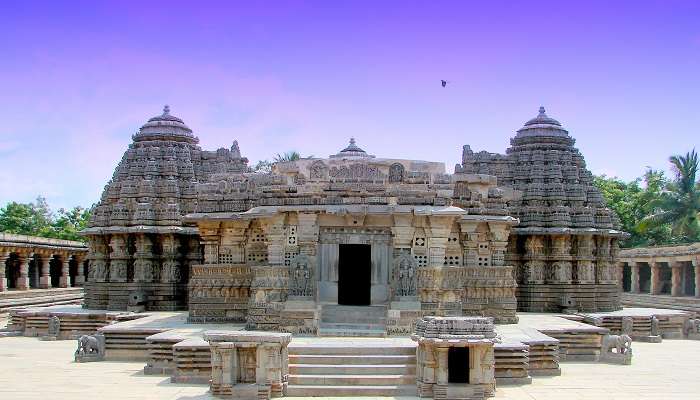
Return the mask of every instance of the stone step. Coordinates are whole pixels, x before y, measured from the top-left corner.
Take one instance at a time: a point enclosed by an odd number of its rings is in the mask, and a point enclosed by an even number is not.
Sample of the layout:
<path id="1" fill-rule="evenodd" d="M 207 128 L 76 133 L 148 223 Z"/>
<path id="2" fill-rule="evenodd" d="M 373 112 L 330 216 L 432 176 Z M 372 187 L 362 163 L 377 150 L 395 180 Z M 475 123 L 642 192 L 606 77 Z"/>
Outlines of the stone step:
<path id="1" fill-rule="evenodd" d="M 333 329 L 356 330 L 372 330 L 385 331 L 385 324 L 378 323 L 344 322 L 326 322 L 322 321 L 319 325 L 319 328 L 328 329 Z"/>
<path id="2" fill-rule="evenodd" d="M 415 384 L 409 385 L 385 385 L 381 386 L 337 385 L 333 386 L 319 385 L 289 385 L 287 391 L 287 396 L 304 397 L 340 397 L 355 396 L 359 397 L 372 396 L 390 397 L 401 396 L 415 396 L 417 393 Z"/>
<path id="3" fill-rule="evenodd" d="M 289 364 L 289 373 L 296 375 L 352 375 L 415 375 L 416 371 L 416 364 L 410 365 L 395 364 L 373 365 L 336 365 L 314 364 Z"/>
<path id="4" fill-rule="evenodd" d="M 326 323 L 346 323 L 369 324 L 385 324 L 387 319 L 386 317 L 353 316 L 352 315 L 338 314 L 340 315 L 328 316 L 322 316 L 319 322 Z"/>
<path id="5" fill-rule="evenodd" d="M 303 375 L 289 374 L 289 385 L 314 385 L 337 386 L 344 386 L 348 385 L 357 386 L 371 386 L 394 385 L 398 386 L 404 384 L 415 384 L 416 380 L 415 375 L 390 374 L 388 375 L 355 375 L 343 374 L 339 375 L 319 374 L 305 374 Z"/>
<path id="6" fill-rule="evenodd" d="M 289 364 L 312 364 L 335 365 L 362 365 L 366 364 L 379 365 L 394 365 L 398 364 L 405 365 L 416 365 L 415 349 L 414 348 L 412 354 L 406 355 L 318 355 L 292 354 L 290 349 L 289 360 Z"/>
<path id="7" fill-rule="evenodd" d="M 321 316 L 346 315 L 354 317 L 386 317 L 387 311 L 387 306 L 353 306 L 331 305 L 324 305 L 321 310 Z"/>
<path id="8" fill-rule="evenodd" d="M 383 329 L 362 329 L 334 328 L 326 328 L 321 325 L 318 330 L 318 335 L 322 337 L 386 337 L 386 331 Z"/>
<path id="9" fill-rule="evenodd" d="M 331 356 L 362 356 L 366 355 L 375 356 L 398 355 L 407 355 L 415 357 L 416 351 L 416 346 L 403 346 L 389 345 L 385 346 L 371 345 L 362 345 L 355 344 L 351 346 L 341 345 L 329 345 L 325 346 L 319 345 L 297 345 L 291 344 L 288 348 L 290 355 L 308 355 Z"/>

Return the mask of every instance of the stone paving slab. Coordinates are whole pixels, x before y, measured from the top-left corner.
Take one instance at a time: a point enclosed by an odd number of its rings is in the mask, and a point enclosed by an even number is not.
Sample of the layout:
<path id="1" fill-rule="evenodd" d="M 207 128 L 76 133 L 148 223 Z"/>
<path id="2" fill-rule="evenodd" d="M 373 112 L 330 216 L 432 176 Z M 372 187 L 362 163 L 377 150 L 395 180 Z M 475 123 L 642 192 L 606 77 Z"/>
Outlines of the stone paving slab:
<path id="1" fill-rule="evenodd" d="M 72 341 L 41 342 L 33 338 L 12 337 L 0 339 L 0 399 L 25 400 L 45 400 L 48 396 L 53 400 L 95 399 L 106 400 L 158 399 L 171 400 L 194 400 L 217 399 L 209 394 L 206 385 L 171 384 L 168 377 L 143 375 L 143 362 L 105 362 L 80 364 L 71 361 L 75 346 Z M 660 344 L 635 343 L 633 364 L 629 366 L 573 362 L 562 365 L 562 376 L 534 378 L 531 385 L 498 387 L 495 398 L 506 400 L 536 400 L 565 399 L 569 400 L 676 399 L 698 399 L 700 368 L 700 341 L 667 340 Z"/>
<path id="2" fill-rule="evenodd" d="M 624 308 L 620 310 L 607 312 L 585 313 L 580 313 L 583 315 L 593 317 L 625 317 L 623 316 L 640 317 L 665 316 L 690 316 L 692 313 L 685 311 L 668 309 L 650 308 L 637 308 L 632 307 L 628 308 Z"/>

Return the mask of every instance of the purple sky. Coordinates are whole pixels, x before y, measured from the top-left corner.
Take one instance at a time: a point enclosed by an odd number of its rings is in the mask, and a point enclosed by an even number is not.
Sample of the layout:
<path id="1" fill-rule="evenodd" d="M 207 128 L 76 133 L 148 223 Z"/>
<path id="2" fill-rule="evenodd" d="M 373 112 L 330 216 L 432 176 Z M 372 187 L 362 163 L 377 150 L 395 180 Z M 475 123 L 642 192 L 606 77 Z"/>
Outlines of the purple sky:
<path id="1" fill-rule="evenodd" d="M 631 179 L 642 174 L 645 167 L 666 168 L 668 155 L 686 152 L 700 144 L 700 1 L 634 1 L 574 2 L 422 1 L 217 2 L 199 1 L 4 1 L 0 2 L 0 206 L 9 200 L 28 201 L 43 193 L 54 208 L 95 203 L 135 132 L 149 118 L 160 113 L 165 103 L 193 129 L 204 149 L 228 148 L 236 138 L 251 163 L 291 149 L 323 157 L 338 151 L 354 136 L 361 147 L 378 156 L 444 161 L 451 173 L 465 143 L 477 151 L 504 152 L 516 130 L 544 104 L 550 116 L 559 119 L 575 138 L 592 171 Z M 440 87 L 440 79 L 450 80 L 447 88 Z"/>

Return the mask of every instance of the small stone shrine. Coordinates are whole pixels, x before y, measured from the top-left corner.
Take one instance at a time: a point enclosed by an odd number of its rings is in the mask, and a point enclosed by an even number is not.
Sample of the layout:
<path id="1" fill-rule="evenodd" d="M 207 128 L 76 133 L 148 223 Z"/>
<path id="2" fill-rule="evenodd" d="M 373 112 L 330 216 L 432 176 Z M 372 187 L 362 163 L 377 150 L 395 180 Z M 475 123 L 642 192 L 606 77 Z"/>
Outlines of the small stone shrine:
<path id="1" fill-rule="evenodd" d="M 288 381 L 288 353 L 287 346 L 291 340 L 291 334 L 285 333 L 238 331 L 206 331 L 203 338 L 210 343 L 212 376 L 210 387 L 213 395 L 220 396 L 227 396 L 239 399 L 249 399 L 262 400 L 285 395 Z"/>
<path id="2" fill-rule="evenodd" d="M 417 322 L 415 333 L 410 337 L 418 343 L 417 354 L 417 389 L 420 397 L 432 397 L 436 399 L 464 399 L 475 400 L 493 396 L 496 390 L 494 344 L 500 340 L 494 330 L 493 318 L 485 317 L 425 317 Z"/>

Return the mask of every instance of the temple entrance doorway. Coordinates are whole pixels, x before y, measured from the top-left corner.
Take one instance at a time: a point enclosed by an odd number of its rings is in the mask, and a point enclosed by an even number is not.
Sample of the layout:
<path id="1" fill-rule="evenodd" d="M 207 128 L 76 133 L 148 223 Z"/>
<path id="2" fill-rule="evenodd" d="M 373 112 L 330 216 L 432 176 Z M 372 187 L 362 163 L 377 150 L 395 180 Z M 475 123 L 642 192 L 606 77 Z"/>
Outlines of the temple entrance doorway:
<path id="1" fill-rule="evenodd" d="M 366 306 L 370 305 L 371 301 L 371 245 L 365 244 L 339 244 L 339 260 L 338 264 L 339 268 L 338 285 L 338 304 L 343 305 Z"/>
<path id="2" fill-rule="evenodd" d="M 469 383 L 469 371 L 470 367 L 469 358 L 469 347 L 450 347 L 448 351 L 448 383 Z"/>

